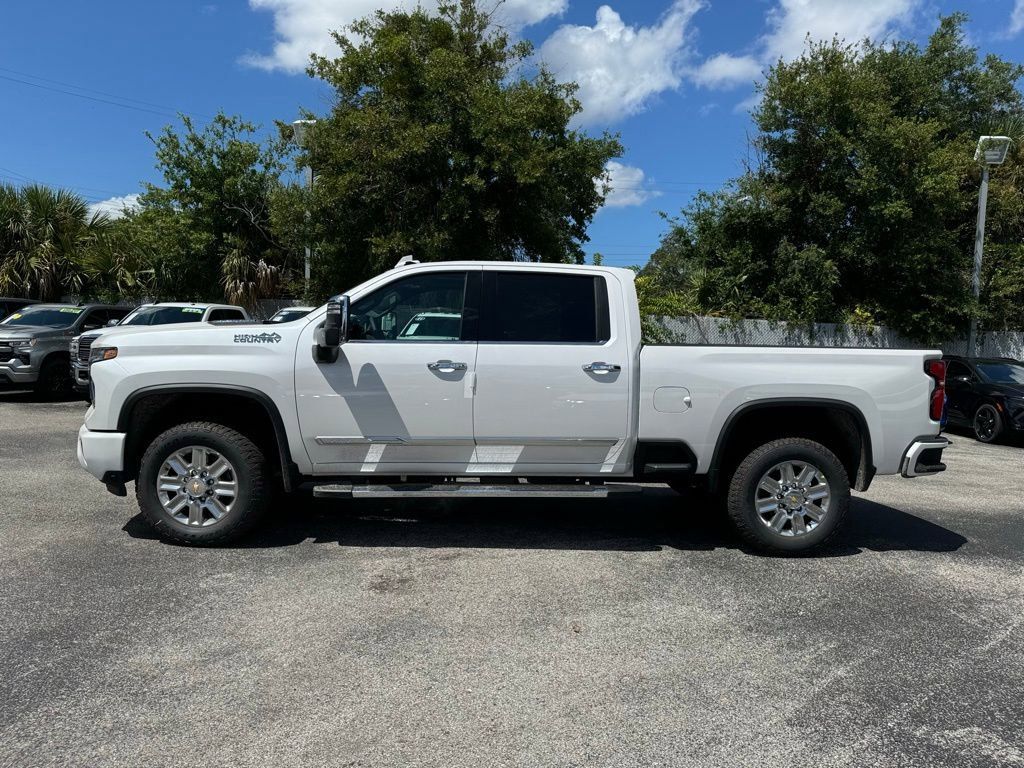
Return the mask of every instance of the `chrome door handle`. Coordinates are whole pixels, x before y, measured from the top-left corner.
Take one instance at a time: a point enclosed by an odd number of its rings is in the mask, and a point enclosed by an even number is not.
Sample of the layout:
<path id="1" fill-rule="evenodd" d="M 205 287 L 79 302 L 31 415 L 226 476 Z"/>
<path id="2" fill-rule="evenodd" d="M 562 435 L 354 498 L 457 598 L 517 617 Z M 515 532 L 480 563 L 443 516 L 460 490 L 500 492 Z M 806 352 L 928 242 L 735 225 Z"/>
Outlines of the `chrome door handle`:
<path id="1" fill-rule="evenodd" d="M 617 372 L 621 370 L 621 366 L 616 364 L 611 364 L 598 361 L 583 366 L 583 370 L 590 373 L 599 374 L 606 374 L 610 372 Z"/>
<path id="2" fill-rule="evenodd" d="M 454 362 L 450 360 L 438 360 L 438 361 L 426 364 L 429 370 L 444 373 L 451 373 L 457 371 L 463 371 L 467 369 L 467 364 L 462 362 Z"/>

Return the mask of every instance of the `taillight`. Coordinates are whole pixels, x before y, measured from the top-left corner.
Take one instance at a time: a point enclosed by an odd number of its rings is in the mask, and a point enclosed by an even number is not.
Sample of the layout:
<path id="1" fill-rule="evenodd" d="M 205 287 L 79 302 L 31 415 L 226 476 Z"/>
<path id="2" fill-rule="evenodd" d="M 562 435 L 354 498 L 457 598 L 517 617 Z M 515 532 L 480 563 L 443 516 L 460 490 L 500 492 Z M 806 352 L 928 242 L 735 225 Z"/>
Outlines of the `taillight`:
<path id="1" fill-rule="evenodd" d="M 942 360 L 930 360 L 925 362 L 925 371 L 935 382 L 935 387 L 931 394 L 929 410 L 929 415 L 932 421 L 943 421 L 946 401 L 945 388 L 946 362 Z"/>

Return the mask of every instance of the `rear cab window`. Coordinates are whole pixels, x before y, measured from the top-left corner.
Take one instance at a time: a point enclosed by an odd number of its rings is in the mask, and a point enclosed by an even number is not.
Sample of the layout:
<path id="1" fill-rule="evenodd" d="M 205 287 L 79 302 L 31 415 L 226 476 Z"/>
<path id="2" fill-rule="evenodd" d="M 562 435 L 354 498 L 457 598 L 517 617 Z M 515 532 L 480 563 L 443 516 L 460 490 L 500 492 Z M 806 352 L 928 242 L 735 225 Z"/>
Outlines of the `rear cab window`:
<path id="1" fill-rule="evenodd" d="M 605 344 L 610 338 L 610 320 L 606 279 L 599 275 L 574 275 L 524 271 L 520 272 L 485 271 L 482 305 L 484 309 L 480 338 L 481 342 L 572 344 Z"/>

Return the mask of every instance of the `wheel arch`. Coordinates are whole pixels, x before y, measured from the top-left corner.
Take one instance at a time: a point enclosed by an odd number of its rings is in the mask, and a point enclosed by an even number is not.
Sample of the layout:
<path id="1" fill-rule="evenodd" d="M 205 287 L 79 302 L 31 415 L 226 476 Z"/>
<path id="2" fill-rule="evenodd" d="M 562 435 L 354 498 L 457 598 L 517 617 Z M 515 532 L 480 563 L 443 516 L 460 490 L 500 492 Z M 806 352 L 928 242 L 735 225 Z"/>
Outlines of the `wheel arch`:
<path id="1" fill-rule="evenodd" d="M 864 414 L 857 406 L 845 401 L 828 398 L 766 398 L 745 403 L 731 412 L 723 425 L 716 443 L 708 473 L 708 485 L 714 491 L 721 485 L 723 473 L 728 473 L 742 458 L 739 454 L 745 450 L 781 437 L 804 437 L 817 440 L 837 454 L 847 471 L 853 488 L 860 491 L 867 490 L 876 472 L 873 460 L 870 430 Z M 797 428 L 785 427 L 781 420 L 787 415 L 814 411 L 827 417 L 811 426 Z M 854 427 L 854 434 L 849 429 L 850 425 Z"/>
<path id="2" fill-rule="evenodd" d="M 200 406 L 194 416 L 235 428 L 252 439 L 268 443 L 280 465 L 281 476 L 285 491 L 291 491 L 298 483 L 299 471 L 292 459 L 285 426 L 278 407 L 269 396 L 259 390 L 237 385 L 155 385 L 138 389 L 125 399 L 118 414 L 117 431 L 127 433 L 124 454 L 125 480 L 137 477 L 139 461 L 149 441 L 163 430 L 184 420 L 171 416 L 174 406 L 193 404 Z"/>

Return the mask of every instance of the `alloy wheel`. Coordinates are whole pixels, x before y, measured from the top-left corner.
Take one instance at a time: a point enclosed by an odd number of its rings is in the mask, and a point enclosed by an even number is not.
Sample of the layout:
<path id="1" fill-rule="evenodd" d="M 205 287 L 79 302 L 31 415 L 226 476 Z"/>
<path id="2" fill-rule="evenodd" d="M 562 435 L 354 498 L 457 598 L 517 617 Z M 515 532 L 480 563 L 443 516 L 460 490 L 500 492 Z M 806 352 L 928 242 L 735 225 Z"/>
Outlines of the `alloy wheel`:
<path id="1" fill-rule="evenodd" d="M 974 430 L 978 439 L 984 442 L 989 442 L 995 439 L 998 429 L 998 415 L 993 406 L 987 404 L 981 406 L 975 414 L 974 423 Z"/>
<path id="2" fill-rule="evenodd" d="M 757 516 L 761 523 L 779 535 L 793 537 L 805 535 L 818 527 L 828 513 L 831 497 L 831 490 L 827 479 L 819 468 L 806 461 L 790 460 L 775 464 L 762 476 L 757 486 L 754 503 Z"/>
<path id="3" fill-rule="evenodd" d="M 162 462 L 156 483 L 158 498 L 165 512 L 179 523 L 199 527 L 213 525 L 229 513 L 238 495 L 238 475 L 231 463 L 220 453 L 208 447 L 192 445 L 174 451 Z"/>

